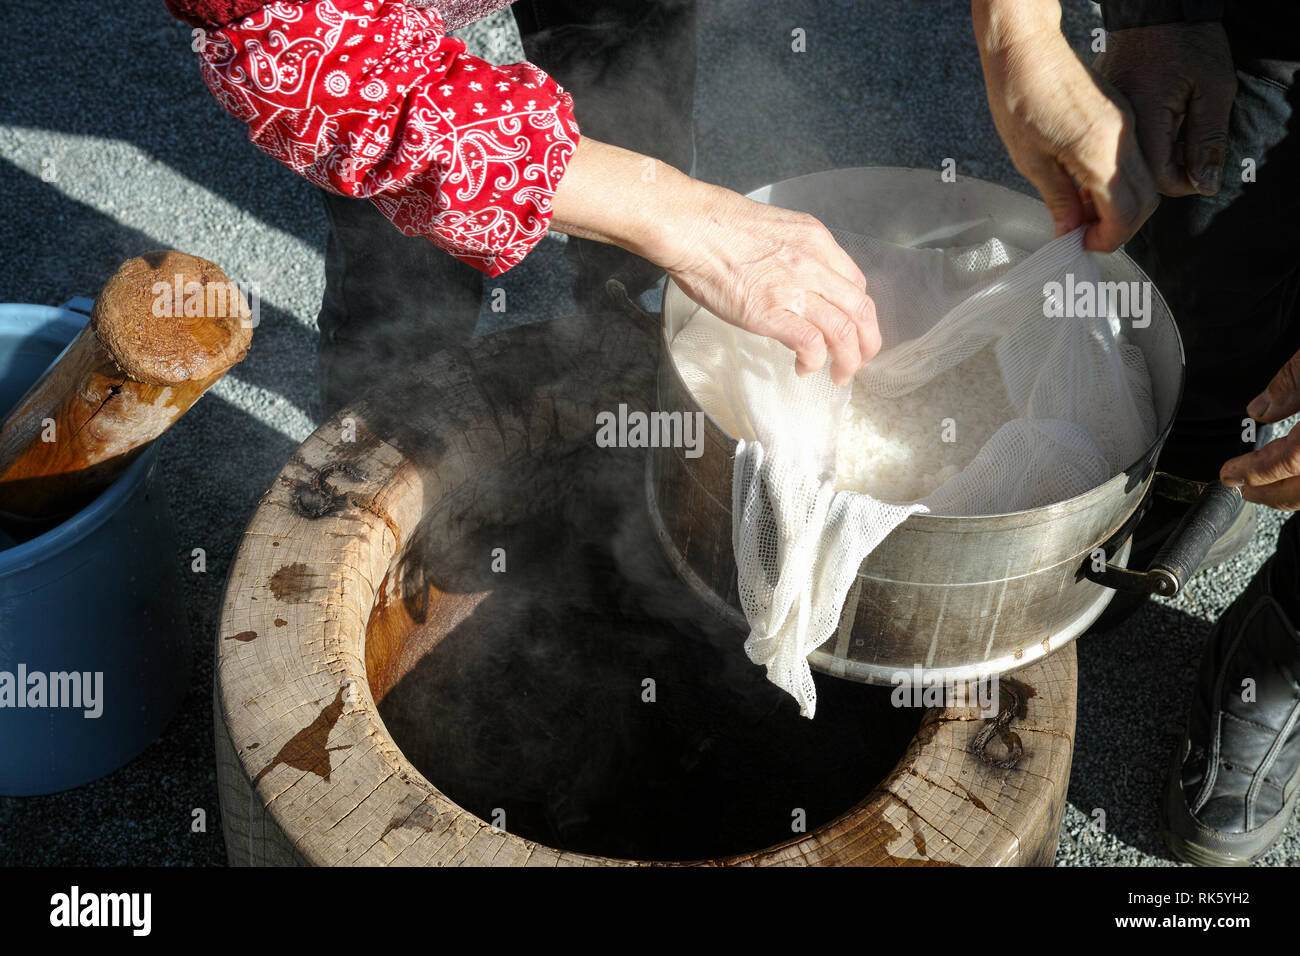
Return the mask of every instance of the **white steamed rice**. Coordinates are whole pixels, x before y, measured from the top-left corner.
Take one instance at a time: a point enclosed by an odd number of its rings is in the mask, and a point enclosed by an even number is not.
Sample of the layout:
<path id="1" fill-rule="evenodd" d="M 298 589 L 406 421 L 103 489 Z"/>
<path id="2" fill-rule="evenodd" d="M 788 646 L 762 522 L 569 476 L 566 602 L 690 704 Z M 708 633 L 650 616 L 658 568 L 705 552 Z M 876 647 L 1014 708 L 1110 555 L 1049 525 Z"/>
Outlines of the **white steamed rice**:
<path id="1" fill-rule="evenodd" d="M 993 346 L 988 347 L 918 389 L 898 398 L 885 398 L 868 394 L 855 383 L 840 427 L 837 457 L 836 489 L 864 493 L 888 502 L 909 502 L 924 498 L 966 467 L 1001 425 L 1017 417 L 1004 388 Z"/>

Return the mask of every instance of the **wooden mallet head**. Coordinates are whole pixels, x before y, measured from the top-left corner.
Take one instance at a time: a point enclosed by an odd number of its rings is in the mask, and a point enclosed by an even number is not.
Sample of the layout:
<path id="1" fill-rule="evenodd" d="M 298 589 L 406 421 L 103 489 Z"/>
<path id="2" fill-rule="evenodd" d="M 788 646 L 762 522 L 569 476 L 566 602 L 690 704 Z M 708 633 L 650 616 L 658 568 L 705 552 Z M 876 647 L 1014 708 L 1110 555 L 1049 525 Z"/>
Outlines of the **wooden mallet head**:
<path id="1" fill-rule="evenodd" d="M 178 252 L 160 250 L 124 262 L 96 297 L 90 323 L 0 423 L 0 522 L 14 536 L 27 537 L 80 509 L 103 489 L 248 351 L 256 315 L 238 287 L 213 262 Z"/>

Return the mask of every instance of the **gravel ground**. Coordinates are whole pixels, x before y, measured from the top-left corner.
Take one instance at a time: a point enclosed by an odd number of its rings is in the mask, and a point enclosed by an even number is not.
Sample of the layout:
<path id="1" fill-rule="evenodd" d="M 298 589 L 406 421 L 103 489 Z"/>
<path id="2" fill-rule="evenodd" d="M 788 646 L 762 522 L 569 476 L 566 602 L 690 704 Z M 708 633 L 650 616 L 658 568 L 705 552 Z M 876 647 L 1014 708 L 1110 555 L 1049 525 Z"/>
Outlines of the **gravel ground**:
<path id="1" fill-rule="evenodd" d="M 187 576 L 190 622 L 198 654 L 190 694 L 163 738 L 121 770 L 96 783 L 46 798 L 0 798 L 0 864 L 223 864 L 211 739 L 211 651 L 221 592 L 242 529 L 258 497 L 313 426 L 317 401 L 314 379 L 315 317 L 323 285 L 324 218 L 311 187 L 246 144 L 244 128 L 221 112 L 198 78 L 185 27 L 168 19 L 159 2 L 113 5 L 64 0 L 56 44 L 47 2 L 18 0 L 7 5 L 8 50 L 0 65 L 0 156 L 8 215 L 0 220 L 0 302 L 59 303 L 76 294 L 92 295 L 122 260 L 151 248 L 176 247 L 211 259 L 263 290 L 262 322 L 250 355 L 163 439 L 161 461 L 183 549 L 206 548 L 208 571 Z M 1025 189 L 996 137 L 982 94 L 966 4 L 960 2 L 716 0 L 704 6 L 697 102 L 697 175 L 742 190 L 801 173 L 834 167 L 882 164 L 937 168 L 944 157 L 957 157 L 959 172 Z M 1183 723 L 1185 698 L 1208 624 L 1235 596 L 1271 550 L 1281 516 L 1268 512 L 1249 551 L 1201 579 L 1177 601 L 1154 603 L 1117 631 L 1082 642 L 1077 750 L 1058 863 L 1072 865 L 1166 865 L 1171 862 L 1156 829 L 1155 805 L 1167 755 Z M 512 304 L 511 321 L 537 321 L 572 311 L 560 241 L 551 239 L 501 281 Z M 519 58 L 511 18 L 499 15 L 469 30 L 476 51 L 501 62 Z M 1067 0 L 1067 30 L 1080 49 L 1096 19 L 1090 4 Z M 1285 841 L 1263 861 L 1274 866 L 1300 863 L 1300 829 L 1293 823 Z M 790 55 L 790 30 L 804 28 L 809 52 Z M 207 833 L 191 833 L 191 809 L 208 810 Z M 1097 808 L 1105 810 L 1105 831 L 1090 829 Z M 484 310 L 480 333 L 502 319 Z"/>

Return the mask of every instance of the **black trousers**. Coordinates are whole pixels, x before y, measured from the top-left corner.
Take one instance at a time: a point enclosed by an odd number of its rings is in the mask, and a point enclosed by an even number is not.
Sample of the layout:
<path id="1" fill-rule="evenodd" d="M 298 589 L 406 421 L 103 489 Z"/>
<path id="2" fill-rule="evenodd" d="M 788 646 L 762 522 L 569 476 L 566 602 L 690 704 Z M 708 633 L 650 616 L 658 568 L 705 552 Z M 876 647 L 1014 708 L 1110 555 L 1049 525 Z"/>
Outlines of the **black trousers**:
<path id="1" fill-rule="evenodd" d="M 1231 115 L 1228 154 L 1219 194 L 1165 200 L 1126 250 L 1148 274 L 1169 303 L 1185 346 L 1187 373 L 1182 402 L 1158 465 L 1163 471 L 1198 480 L 1215 480 L 1224 461 L 1251 450 L 1243 441 L 1245 407 L 1300 348 L 1300 187 L 1300 101 L 1295 82 L 1300 63 L 1300 31 L 1279 28 L 1252 6 L 1246 13 L 1229 3 L 1224 23 L 1232 46 L 1239 87 Z M 1283 525 L 1272 578 L 1286 594 L 1277 595 L 1300 620 L 1300 515 Z"/>
<path id="2" fill-rule="evenodd" d="M 325 412 L 332 413 L 380 379 L 391 379 L 443 348 L 464 343 L 472 336 L 483 292 L 483 274 L 438 249 L 425 238 L 402 236 L 370 202 L 320 191 L 331 227 L 326 250 L 326 286 L 319 317 L 318 369 Z M 519 0 L 512 6 L 527 56 L 574 96 L 576 118 L 584 135 L 652 156 L 683 170 L 692 165 L 696 14 L 694 0 Z M 581 308 L 599 308 L 605 280 L 616 275 L 635 293 L 651 287 L 662 272 L 621 249 L 592 241 L 570 239 L 565 252 L 578 271 L 575 296 Z"/>
<path id="3" fill-rule="evenodd" d="M 1182 336 L 1187 357 L 1187 377 L 1180 410 L 1161 459 L 1161 469 L 1199 480 L 1215 479 L 1223 462 L 1248 450 L 1241 441 L 1246 406 L 1300 347 L 1300 171 L 1300 117 L 1294 80 L 1300 55 L 1300 36 L 1287 36 L 1283 47 L 1262 35 L 1259 22 L 1235 23 L 1230 14 L 1225 23 L 1233 43 L 1239 86 L 1231 117 L 1228 153 L 1221 190 L 1215 197 L 1166 198 L 1127 249 L 1167 299 Z"/>

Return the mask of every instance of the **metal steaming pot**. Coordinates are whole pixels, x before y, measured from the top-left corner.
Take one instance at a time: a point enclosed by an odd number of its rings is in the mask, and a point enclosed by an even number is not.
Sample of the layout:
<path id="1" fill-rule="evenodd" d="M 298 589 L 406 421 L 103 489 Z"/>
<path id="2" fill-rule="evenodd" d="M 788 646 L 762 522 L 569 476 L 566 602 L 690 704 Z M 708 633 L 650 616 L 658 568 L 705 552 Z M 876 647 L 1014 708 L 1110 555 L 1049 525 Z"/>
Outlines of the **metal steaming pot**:
<path id="1" fill-rule="evenodd" d="M 1167 303 L 1155 292 L 1150 325 L 1123 334 L 1142 350 L 1151 376 L 1159 436 L 1139 459 L 1101 486 L 1069 500 L 1021 512 L 974 518 L 919 514 L 907 518 L 865 561 L 847 598 L 838 633 L 810 657 L 811 666 L 829 674 L 886 685 L 898 674 L 920 666 L 925 681 L 962 681 L 1015 671 L 1070 643 L 1100 615 L 1117 588 L 1172 596 L 1196 570 L 1212 542 L 1242 507 L 1239 493 L 1215 482 L 1207 486 L 1155 473 L 1155 462 L 1170 429 L 1183 387 L 1185 354 Z M 885 167 L 834 170 L 790 179 L 755 191 L 750 198 L 814 214 L 827 225 L 909 245 L 949 246 L 976 243 L 995 236 L 1031 252 L 1053 239 L 1053 223 L 1041 201 L 1000 186 L 968 178 L 945 184 L 936 171 Z M 650 509 L 660 540 L 678 573 L 708 605 L 739 628 L 747 629 L 737 596 L 730 507 L 735 439 L 706 417 L 704 453 L 688 459 L 682 449 L 652 449 L 646 480 Z M 1188 515 L 1147 571 L 1125 570 L 1132 528 L 1155 492 L 1192 502 Z M 670 282 L 665 290 L 657 387 L 659 410 L 692 412 L 700 410 L 677 373 L 668 345 L 697 307 Z M 1146 275 L 1122 251 L 1102 258 L 1103 280 L 1146 281 Z"/>

